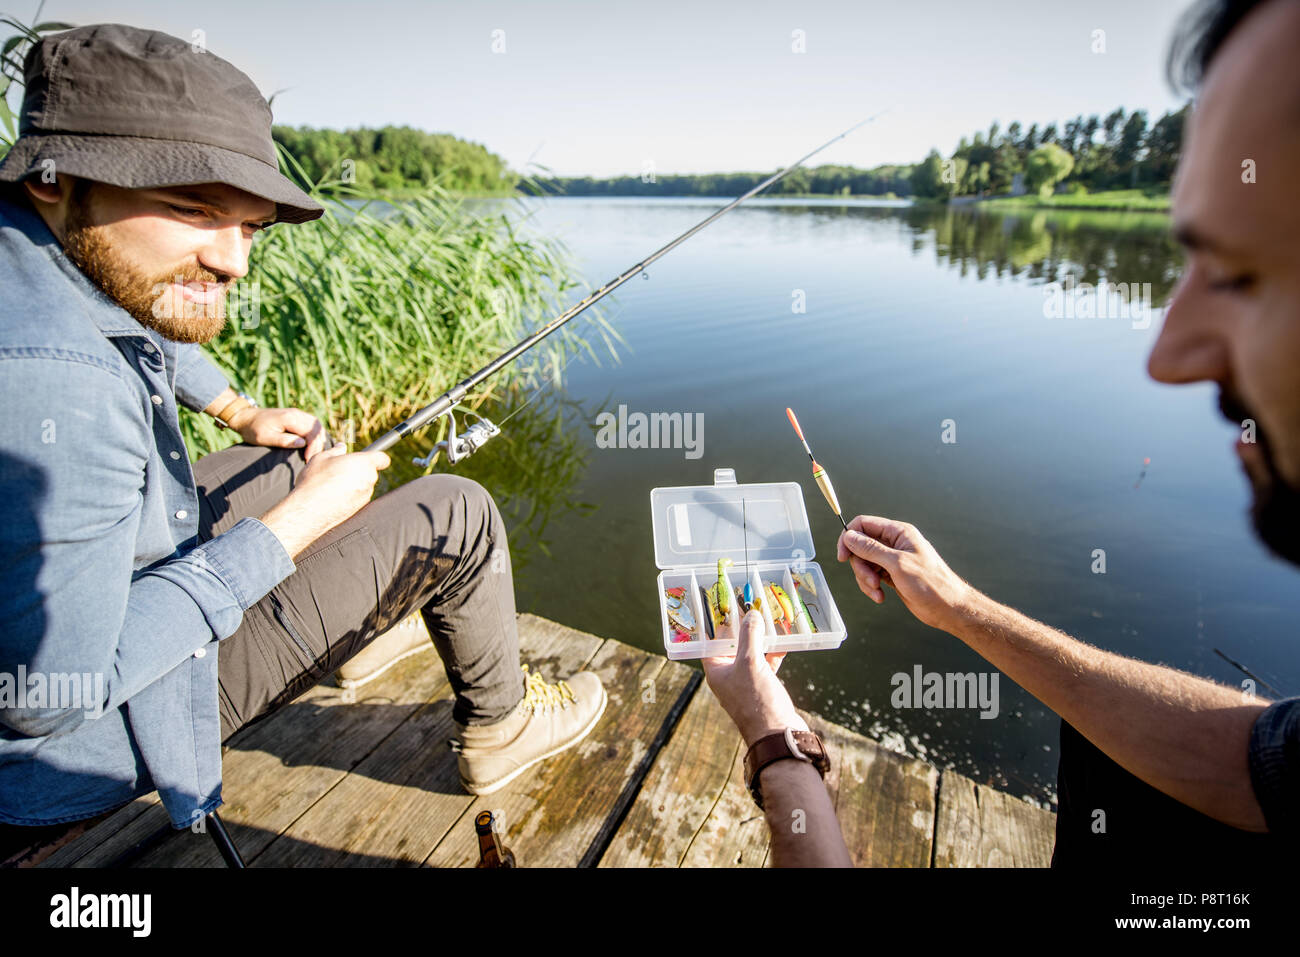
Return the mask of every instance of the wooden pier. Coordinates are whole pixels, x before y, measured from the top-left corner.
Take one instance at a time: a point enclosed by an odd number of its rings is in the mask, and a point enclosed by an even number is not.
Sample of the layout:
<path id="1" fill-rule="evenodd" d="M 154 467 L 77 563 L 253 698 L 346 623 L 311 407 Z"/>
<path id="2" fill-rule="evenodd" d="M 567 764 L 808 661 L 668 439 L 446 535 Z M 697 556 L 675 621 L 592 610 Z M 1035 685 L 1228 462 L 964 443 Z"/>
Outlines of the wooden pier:
<path id="1" fill-rule="evenodd" d="M 504 817 L 505 841 L 524 867 L 763 866 L 770 863 L 768 826 L 743 786 L 741 738 L 695 668 L 528 614 L 518 617 L 522 658 L 550 681 L 586 667 L 600 674 L 610 695 L 606 712 L 592 733 L 574 748 L 533 768 L 498 793 L 479 798 L 462 791 L 447 740 L 453 733 L 451 689 L 431 644 L 351 693 L 325 684 L 230 740 L 224 758 L 222 818 L 249 867 L 473 866 L 478 860 L 473 816 L 488 807 Z M 969 779 L 884 749 L 868 739 L 809 713 L 808 722 L 823 736 L 834 764 L 828 783 L 849 850 L 858 866 L 1048 866 L 1054 839 L 1054 814 Z M 215 845 L 206 835 L 171 831 L 156 794 L 120 809 L 40 862 L 42 867 L 222 867 Z"/>

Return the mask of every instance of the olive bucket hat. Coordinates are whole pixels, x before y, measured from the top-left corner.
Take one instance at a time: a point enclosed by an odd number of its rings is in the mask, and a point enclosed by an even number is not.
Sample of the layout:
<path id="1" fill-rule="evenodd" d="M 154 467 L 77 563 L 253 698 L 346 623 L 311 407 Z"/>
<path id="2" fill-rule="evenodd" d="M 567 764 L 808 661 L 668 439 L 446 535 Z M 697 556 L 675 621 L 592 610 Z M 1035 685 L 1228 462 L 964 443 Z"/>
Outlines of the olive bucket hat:
<path id="1" fill-rule="evenodd" d="M 26 86 L 17 141 L 0 164 L 0 182 L 16 182 L 51 170 L 134 190 L 221 182 L 277 204 L 277 221 L 295 223 L 318 219 L 324 208 L 280 172 L 271 132 L 271 108 L 252 81 L 233 65 L 195 45 L 163 33 L 117 24 L 100 24 L 47 35 L 29 49 L 24 64 Z"/>

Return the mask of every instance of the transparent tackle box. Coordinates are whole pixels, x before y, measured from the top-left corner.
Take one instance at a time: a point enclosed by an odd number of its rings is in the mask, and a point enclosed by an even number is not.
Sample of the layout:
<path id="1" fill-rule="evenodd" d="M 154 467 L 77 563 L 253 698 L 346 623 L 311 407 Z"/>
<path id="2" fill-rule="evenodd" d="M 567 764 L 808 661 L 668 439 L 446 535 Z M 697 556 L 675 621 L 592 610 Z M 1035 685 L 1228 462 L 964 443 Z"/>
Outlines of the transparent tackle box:
<path id="1" fill-rule="evenodd" d="M 765 648 L 768 653 L 838 648 L 847 634 L 820 567 L 810 560 L 815 552 L 800 485 L 796 482 L 782 483 L 737 484 L 733 469 L 716 469 L 712 486 L 663 487 L 651 490 L 655 562 L 662 571 L 657 580 L 665 652 L 670 659 L 691 659 L 736 653 L 741 614 L 735 591 L 745 583 L 747 541 L 749 582 L 759 596 L 766 629 Z M 733 563 L 723 573 L 733 606 L 730 623 L 711 629 L 706 590 L 718 580 L 718 559 L 730 558 Z M 695 623 L 690 636 L 677 624 L 683 620 Z M 773 615 L 773 596 L 781 609 L 780 626 Z M 787 601 L 765 587 L 770 583 L 779 586 Z"/>

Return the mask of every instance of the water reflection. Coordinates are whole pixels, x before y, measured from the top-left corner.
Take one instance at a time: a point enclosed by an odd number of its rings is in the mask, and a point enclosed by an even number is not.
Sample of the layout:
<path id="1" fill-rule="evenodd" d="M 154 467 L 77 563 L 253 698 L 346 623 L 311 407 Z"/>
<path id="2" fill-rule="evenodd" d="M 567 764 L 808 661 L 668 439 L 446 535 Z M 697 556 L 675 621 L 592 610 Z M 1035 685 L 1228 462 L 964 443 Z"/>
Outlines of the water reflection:
<path id="1" fill-rule="evenodd" d="M 791 237 L 790 223 L 798 223 L 796 234 L 835 224 L 901 233 L 916 254 L 932 253 L 937 264 L 978 279 L 1017 278 L 1034 282 L 1063 281 L 1068 274 L 1077 282 L 1151 282 L 1154 301 L 1163 301 L 1174 286 L 1181 269 L 1182 252 L 1171 236 L 1169 216 L 1157 213 L 1064 210 L 1002 211 L 994 207 L 925 205 L 805 205 L 784 203 L 758 205 L 769 221 L 762 233 Z"/>

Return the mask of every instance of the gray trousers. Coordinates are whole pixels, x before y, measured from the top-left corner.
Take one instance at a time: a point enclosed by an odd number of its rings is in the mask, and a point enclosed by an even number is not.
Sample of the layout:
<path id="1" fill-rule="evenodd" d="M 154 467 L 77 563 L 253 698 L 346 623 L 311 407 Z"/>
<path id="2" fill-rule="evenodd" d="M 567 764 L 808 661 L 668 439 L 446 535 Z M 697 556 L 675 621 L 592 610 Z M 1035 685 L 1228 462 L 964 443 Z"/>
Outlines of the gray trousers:
<path id="1" fill-rule="evenodd" d="M 238 631 L 218 644 L 219 698 L 222 740 L 289 703 L 348 660 L 382 632 L 418 609 L 425 621 L 455 694 L 454 719 L 464 724 L 489 724 L 506 716 L 523 697 L 510 558 L 504 523 L 489 493 L 477 483 L 453 474 L 437 474 L 418 478 L 379 497 L 311 545 L 296 559 L 296 571 L 246 612 Z M 300 451 L 239 445 L 203 457 L 193 466 L 200 502 L 200 540 L 208 540 L 244 517 L 259 517 L 287 495 L 305 464 Z"/>

